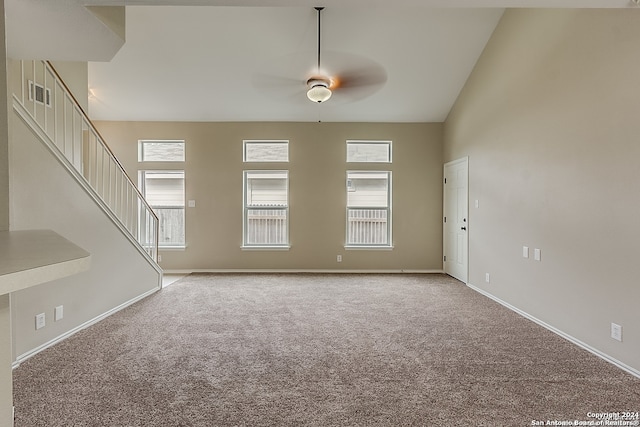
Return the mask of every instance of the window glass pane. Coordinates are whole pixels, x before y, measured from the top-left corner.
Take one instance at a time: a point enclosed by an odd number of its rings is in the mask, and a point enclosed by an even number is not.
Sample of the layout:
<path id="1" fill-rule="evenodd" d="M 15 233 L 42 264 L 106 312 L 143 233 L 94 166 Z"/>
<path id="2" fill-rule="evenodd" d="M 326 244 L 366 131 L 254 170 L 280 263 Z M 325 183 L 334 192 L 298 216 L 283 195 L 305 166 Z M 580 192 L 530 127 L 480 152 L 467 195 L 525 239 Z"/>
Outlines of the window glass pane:
<path id="1" fill-rule="evenodd" d="M 348 209 L 347 242 L 348 245 L 388 245 L 388 209 Z"/>
<path id="2" fill-rule="evenodd" d="M 387 207 L 389 199 L 388 195 L 389 187 L 389 176 L 387 172 L 348 172 L 347 179 L 347 207 Z"/>
<path id="3" fill-rule="evenodd" d="M 154 208 L 161 207 L 184 207 L 184 171 L 174 171 L 156 172 L 144 171 L 144 181 L 145 197 L 148 203 Z"/>
<path id="4" fill-rule="evenodd" d="M 391 142 L 375 142 L 353 141 L 347 141 L 347 162 L 372 162 L 391 163 Z"/>
<path id="5" fill-rule="evenodd" d="M 244 141 L 244 162 L 288 162 L 288 141 Z"/>
<path id="6" fill-rule="evenodd" d="M 151 161 L 165 161 L 169 162 L 174 161 L 185 161 L 185 145 L 184 141 L 140 141 L 139 160 L 144 162 Z"/>
<path id="7" fill-rule="evenodd" d="M 245 240 L 247 245 L 282 245 L 287 244 L 288 240 L 287 229 L 287 209 L 256 209 L 252 208 L 247 210 L 247 219 Z"/>
<path id="8" fill-rule="evenodd" d="M 285 171 L 248 171 L 246 174 L 246 203 L 247 207 L 261 207 L 287 206 L 287 179 L 288 173 Z"/>
<path id="9" fill-rule="evenodd" d="M 244 245 L 288 245 L 288 171 L 245 171 L 245 212 Z"/>
<path id="10" fill-rule="evenodd" d="M 158 242 L 159 246 L 175 246 L 184 245 L 185 241 L 185 212 L 184 208 L 174 208 L 170 209 L 162 208 L 154 208 L 154 211 L 158 217 L 159 221 L 159 238 Z"/>
<path id="11" fill-rule="evenodd" d="M 185 230 L 184 171 L 140 171 L 141 186 L 145 198 L 158 218 L 159 222 L 159 231 L 158 242 L 159 246 L 183 246 L 185 243 Z"/>

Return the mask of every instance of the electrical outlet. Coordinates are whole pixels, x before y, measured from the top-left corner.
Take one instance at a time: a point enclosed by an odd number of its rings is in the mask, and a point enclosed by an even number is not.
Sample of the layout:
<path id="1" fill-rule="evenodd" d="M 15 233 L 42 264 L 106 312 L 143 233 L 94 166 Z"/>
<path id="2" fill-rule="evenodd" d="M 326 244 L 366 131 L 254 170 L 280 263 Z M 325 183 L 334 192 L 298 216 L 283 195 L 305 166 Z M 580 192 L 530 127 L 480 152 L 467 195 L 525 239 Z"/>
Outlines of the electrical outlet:
<path id="1" fill-rule="evenodd" d="M 529 258 L 529 247 L 527 246 L 523 246 L 522 250 L 522 254 L 523 258 Z"/>
<path id="2" fill-rule="evenodd" d="M 541 261 L 541 250 L 537 248 L 535 248 L 534 251 L 534 260 L 539 261 Z"/>
<path id="3" fill-rule="evenodd" d="M 622 326 L 614 323 L 611 323 L 611 338 L 616 340 L 622 342 Z"/>
<path id="4" fill-rule="evenodd" d="M 61 306 L 56 306 L 54 310 L 54 321 L 59 321 L 63 319 L 63 305 L 59 305 Z"/>
<path id="5" fill-rule="evenodd" d="M 157 257 L 158 259 L 158 263 L 162 262 L 162 255 L 158 255 Z"/>
<path id="6" fill-rule="evenodd" d="M 340 262 L 338 263 L 342 262 L 342 255 L 337 255 L 337 262 Z"/>
<path id="7" fill-rule="evenodd" d="M 488 283 L 490 283 L 490 274 L 488 273 L 486 273 L 485 277 L 485 281 Z"/>
<path id="8" fill-rule="evenodd" d="M 36 330 L 40 329 L 46 326 L 46 317 L 45 313 L 41 313 L 35 316 L 35 326 Z"/>

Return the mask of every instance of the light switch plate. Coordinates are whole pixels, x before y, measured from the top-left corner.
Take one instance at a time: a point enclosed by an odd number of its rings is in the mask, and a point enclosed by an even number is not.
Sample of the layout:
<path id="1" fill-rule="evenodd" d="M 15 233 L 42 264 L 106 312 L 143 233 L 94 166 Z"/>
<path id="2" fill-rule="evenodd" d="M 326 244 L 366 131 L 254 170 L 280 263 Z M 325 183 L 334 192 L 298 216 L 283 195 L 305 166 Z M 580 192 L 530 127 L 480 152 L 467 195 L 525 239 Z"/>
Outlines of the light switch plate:
<path id="1" fill-rule="evenodd" d="M 523 258 L 529 258 L 529 247 L 527 246 L 523 246 L 522 253 Z"/>
<path id="2" fill-rule="evenodd" d="M 59 305 L 61 306 L 56 306 L 54 310 L 54 321 L 58 321 L 63 319 L 63 305 Z"/>
<path id="3" fill-rule="evenodd" d="M 614 323 L 611 323 L 611 338 L 621 342 L 622 340 L 622 326 Z"/>
<path id="4" fill-rule="evenodd" d="M 537 248 L 535 249 L 534 250 L 534 259 L 537 261 L 541 261 L 541 250 Z"/>

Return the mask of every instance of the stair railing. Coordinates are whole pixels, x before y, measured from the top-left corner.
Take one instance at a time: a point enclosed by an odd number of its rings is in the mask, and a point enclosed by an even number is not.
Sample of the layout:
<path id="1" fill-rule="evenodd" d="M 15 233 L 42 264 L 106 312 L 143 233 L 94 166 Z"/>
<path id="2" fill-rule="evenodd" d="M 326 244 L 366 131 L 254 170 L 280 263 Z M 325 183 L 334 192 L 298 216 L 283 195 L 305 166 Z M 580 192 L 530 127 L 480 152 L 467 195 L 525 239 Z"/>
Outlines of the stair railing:
<path id="1" fill-rule="evenodd" d="M 13 92 L 14 108 L 23 119 L 36 131 L 51 150 L 67 167 L 114 221 L 139 247 L 153 262 L 157 264 L 158 248 L 158 218 L 111 150 L 107 145 L 69 89 L 51 64 L 46 61 L 29 61 L 23 60 L 14 62 L 10 73 Z"/>

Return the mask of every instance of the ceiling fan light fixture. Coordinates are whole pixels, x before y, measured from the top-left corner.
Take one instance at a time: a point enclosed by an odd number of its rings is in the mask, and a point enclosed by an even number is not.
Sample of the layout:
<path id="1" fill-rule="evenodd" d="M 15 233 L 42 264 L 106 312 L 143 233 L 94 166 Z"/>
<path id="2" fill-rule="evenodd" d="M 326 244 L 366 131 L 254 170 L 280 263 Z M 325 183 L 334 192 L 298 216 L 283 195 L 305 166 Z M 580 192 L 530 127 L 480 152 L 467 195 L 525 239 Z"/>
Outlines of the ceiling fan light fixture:
<path id="1" fill-rule="evenodd" d="M 332 92 L 329 88 L 329 84 L 326 80 L 320 79 L 310 79 L 307 83 L 309 87 L 307 94 L 308 99 L 313 102 L 320 103 L 327 101 L 331 96 Z"/>

